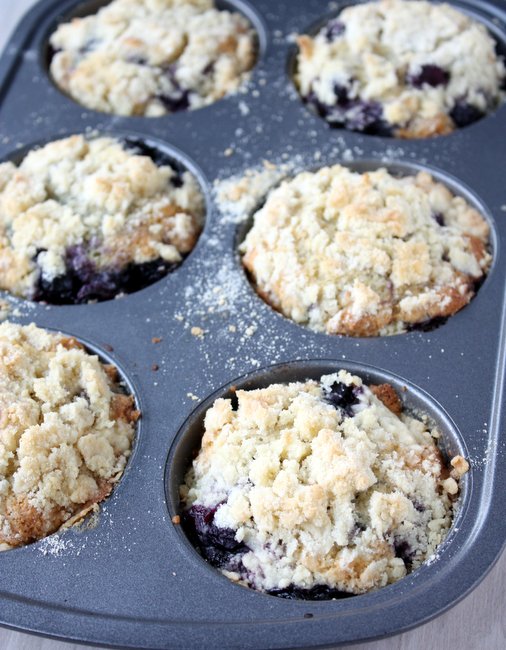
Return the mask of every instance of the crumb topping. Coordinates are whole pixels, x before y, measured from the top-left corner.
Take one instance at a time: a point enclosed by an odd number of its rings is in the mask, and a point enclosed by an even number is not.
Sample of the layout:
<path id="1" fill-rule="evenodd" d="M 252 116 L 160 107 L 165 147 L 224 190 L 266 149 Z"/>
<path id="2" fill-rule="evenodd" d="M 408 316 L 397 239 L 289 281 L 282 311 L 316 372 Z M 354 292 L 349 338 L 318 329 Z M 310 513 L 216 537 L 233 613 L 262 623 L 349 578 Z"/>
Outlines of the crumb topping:
<path id="1" fill-rule="evenodd" d="M 154 117 L 182 110 L 200 108 L 236 91 L 247 78 L 256 58 L 256 35 L 248 21 L 239 13 L 216 9 L 213 0 L 114 0 L 95 14 L 61 24 L 49 39 L 54 52 L 50 67 L 52 76 L 58 86 L 81 104 L 92 109 L 120 115 L 140 115 Z"/>
<path id="2" fill-rule="evenodd" d="M 196 179 L 187 171 L 181 174 L 168 165 L 157 165 L 151 158 L 113 138 L 103 137 L 88 139 L 81 134 L 50 143 L 29 153 L 18 166 L 9 161 L 0 165 L 0 288 L 26 298 L 37 298 L 37 286 L 71 275 L 83 284 L 90 284 L 100 271 L 116 274 L 135 265 L 159 264 L 168 269 L 179 262 L 194 246 L 201 230 L 204 213 L 204 201 Z M 111 277 L 101 276 L 103 284 L 111 281 Z M 142 285 L 143 277 L 132 283 Z M 146 284 L 151 282 L 147 273 Z"/>
<path id="3" fill-rule="evenodd" d="M 465 126 L 495 108 L 504 98 L 503 86 L 506 76 L 504 60 L 496 54 L 494 40 L 483 25 L 449 5 L 416 0 L 381 0 L 346 7 L 313 38 L 307 35 L 300 36 L 296 81 L 302 96 L 310 103 L 331 123 L 354 130 L 376 132 L 387 136 L 389 127 L 397 137 L 415 138 L 446 134 L 460 126 Z"/>
<path id="4" fill-rule="evenodd" d="M 274 385 L 259 390 L 237 390 L 235 407 L 230 399 L 218 399 L 206 413 L 202 447 L 180 489 L 186 515 L 195 518 L 202 553 L 229 577 L 259 590 L 274 592 L 291 588 L 310 590 L 322 585 L 348 593 L 362 593 L 396 581 L 425 562 L 447 535 L 453 516 L 452 500 L 459 489 L 447 484 L 444 462 L 434 439 L 440 434 L 427 423 L 405 413 L 394 413 L 357 377 L 342 370 L 315 381 Z"/>
<path id="5" fill-rule="evenodd" d="M 74 339 L 40 329 L 33 324 L 25 327 L 6 322 L 0 325 L 0 549 L 27 544 L 55 532 L 62 524 L 105 498 L 123 471 L 130 453 L 134 432 L 134 423 L 140 415 L 135 409 L 133 397 L 122 394 L 119 385 L 96 356 L 90 354 Z"/>
<path id="6" fill-rule="evenodd" d="M 358 173 L 338 165 L 314 172 L 304 172 L 284 182 L 269 194 L 263 207 L 255 213 L 253 226 L 240 247 L 245 267 L 251 274 L 259 294 L 276 309 L 291 319 L 316 331 L 355 336 L 395 334 L 434 319 L 448 317 L 466 305 L 475 293 L 475 287 L 484 277 L 491 263 L 491 257 L 487 250 L 489 227 L 485 219 L 461 197 L 455 196 L 442 184 L 435 181 L 428 173 L 420 172 L 416 176 L 396 177 L 384 169 L 366 173 Z"/>

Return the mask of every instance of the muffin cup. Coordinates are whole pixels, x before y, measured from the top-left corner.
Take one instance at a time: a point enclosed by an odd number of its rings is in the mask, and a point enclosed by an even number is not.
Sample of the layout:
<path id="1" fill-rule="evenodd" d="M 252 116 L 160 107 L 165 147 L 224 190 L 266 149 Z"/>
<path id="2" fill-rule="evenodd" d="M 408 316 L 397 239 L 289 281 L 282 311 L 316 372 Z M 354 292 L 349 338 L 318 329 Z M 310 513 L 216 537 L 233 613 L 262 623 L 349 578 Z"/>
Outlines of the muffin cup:
<path id="1" fill-rule="evenodd" d="M 337 161 L 342 166 L 353 172 L 361 174 L 381 169 L 386 169 L 388 173 L 394 177 L 416 176 L 420 172 L 428 172 L 434 180 L 448 188 L 454 196 L 463 198 L 469 206 L 477 211 L 486 221 L 490 229 L 488 237 L 487 251 L 492 257 L 490 267 L 479 281 L 475 281 L 472 302 L 483 285 L 487 282 L 490 275 L 495 270 L 495 251 L 497 247 L 498 238 L 494 222 L 489 209 L 471 188 L 467 186 L 456 178 L 440 169 L 431 166 L 404 160 L 385 160 L 357 159 L 351 162 L 345 161 Z M 257 298 L 263 301 L 278 314 L 301 327 L 310 331 L 309 326 L 305 323 L 298 323 L 285 315 L 270 302 L 269 296 L 263 293 L 261 289 L 256 287 L 256 283 L 252 273 L 242 263 L 243 253 L 239 252 L 239 258 L 242 269 L 249 282 Z M 245 220 L 239 224 L 237 228 L 235 245 L 239 251 L 241 246 L 254 224 L 254 216 L 263 206 L 269 195 L 268 192 L 247 216 Z M 427 321 L 413 323 L 407 331 L 416 330 L 431 331 L 447 323 L 455 314 L 444 317 L 436 317 Z M 304 169 L 299 169 L 293 174 L 287 174 L 285 179 L 289 182 L 297 174 L 301 172 L 316 172 L 322 167 L 310 166 Z M 402 331 L 393 335 L 405 335 L 406 331 Z M 393 334 L 386 335 L 377 334 L 373 336 L 392 336 Z M 337 335 L 324 332 L 330 337 Z M 469 303 L 462 308 L 468 309 Z"/>
<path id="2" fill-rule="evenodd" d="M 121 297 L 147 289 L 178 270 L 192 254 L 198 245 L 199 238 L 206 227 L 207 217 L 210 207 L 210 192 L 207 181 L 199 167 L 181 151 L 158 139 L 132 131 L 121 131 L 112 129 L 102 130 L 89 130 L 83 134 L 88 141 L 100 138 L 110 138 L 118 143 L 129 153 L 142 155 L 151 159 L 157 167 L 166 166 L 171 167 L 180 179 L 183 172 L 189 172 L 195 181 L 203 202 L 203 211 L 200 227 L 196 234 L 196 240 L 190 251 L 182 254 L 179 262 L 173 263 L 164 262 L 160 256 L 158 261 L 167 267 L 163 272 L 157 274 L 157 279 L 147 278 L 144 282 L 142 278 L 137 289 L 123 294 L 119 288 L 114 294 L 106 298 L 101 298 L 98 302 L 105 301 Z M 57 136 L 47 138 L 22 146 L 0 158 L 0 163 L 11 162 L 18 167 L 30 152 L 34 152 L 53 142 L 81 134 L 71 130 L 67 133 L 61 133 Z M 67 301 L 61 302 L 46 301 L 53 305 L 84 305 L 96 303 L 96 299 L 91 299 L 72 302 Z M 104 271 L 109 271 L 111 267 L 106 266 L 98 268 L 94 271 L 98 274 Z M 11 299 L 27 300 L 31 298 L 13 295 Z M 44 296 L 32 299 L 45 304 Z M 132 262 L 133 268 L 139 268 L 143 265 Z M 127 265 L 118 269 L 120 273 L 127 269 Z M 80 245 L 67 246 L 67 251 L 73 247 L 77 249 Z M 156 258 L 150 262 L 157 262 Z M 34 292 L 38 291 L 34 285 Z"/>
<path id="3" fill-rule="evenodd" d="M 47 22 L 46 33 L 40 49 L 40 63 L 49 78 L 55 89 L 84 110 L 91 110 L 81 104 L 67 92 L 58 86 L 50 71 L 50 64 L 55 52 L 50 43 L 51 36 L 60 24 L 69 22 L 76 18 L 83 18 L 95 14 L 108 5 L 113 0 L 85 0 L 80 2 L 72 1 L 61 3 L 61 8 L 57 15 Z M 246 0 L 215 0 L 215 6 L 218 10 L 238 13 L 248 20 L 255 34 L 256 60 L 248 73 L 249 77 L 254 71 L 259 59 L 263 56 L 265 50 L 267 38 L 265 26 L 261 17 L 252 5 Z M 237 92 L 241 92 L 248 83 L 247 79 L 238 86 Z M 114 113 L 104 113 L 112 119 L 120 116 Z M 129 118 L 146 119 L 146 116 L 135 116 Z M 152 116 L 148 119 L 156 119 L 156 116 Z M 181 112 L 187 112 L 187 108 Z"/>
<path id="4" fill-rule="evenodd" d="M 392 386 L 402 401 L 403 412 L 419 419 L 425 416 L 428 428 L 435 428 L 441 434 L 436 443 L 447 465 L 452 457 L 459 455 L 466 458 L 469 454 L 461 435 L 449 416 L 433 397 L 396 375 L 363 364 L 324 359 L 289 362 L 261 369 L 234 380 L 204 399 L 187 419 L 177 434 L 168 456 L 165 472 L 167 503 L 172 522 L 182 518 L 185 506 L 180 497 L 180 487 L 185 481 L 185 476 L 200 448 L 205 427 L 204 420 L 206 413 L 218 398 L 231 399 L 237 390 L 252 390 L 266 388 L 273 384 L 285 384 L 310 380 L 319 381 L 322 376 L 336 373 L 342 369 L 361 378 L 365 386 L 387 384 Z M 472 470 L 463 476 L 459 483 L 459 495 L 454 507 L 454 518 L 448 535 L 436 551 L 436 557 L 443 556 L 455 534 L 466 511 L 472 491 Z M 182 532 L 186 542 L 195 548 L 184 527 L 176 524 L 177 530 Z M 212 564 L 201 558 L 206 565 L 219 572 Z M 415 572 L 408 577 L 423 570 L 424 565 Z M 362 598 L 363 594 L 354 597 Z"/>
<path id="5" fill-rule="evenodd" d="M 485 27 L 495 42 L 495 52 L 506 61 L 506 27 L 502 10 L 497 3 L 489 2 L 473 2 L 473 0 L 450 0 L 447 4 Z M 297 30 L 297 34 L 306 34 L 314 38 L 327 23 L 338 16 L 344 8 L 364 3 L 369 0 L 346 0 L 336 3 L 338 7 L 332 7 L 332 11 L 325 11 L 316 19 Z M 295 77 L 297 73 L 299 48 L 296 44 L 292 44 L 287 58 L 286 67 L 287 74 L 291 79 L 299 99 L 312 114 L 317 116 L 317 108 L 299 93 Z M 454 133 L 494 114 L 505 103 L 504 98 L 502 102 L 497 106 L 474 120 L 466 126 L 456 126 L 454 130 L 449 133 L 438 133 L 435 137 L 440 137 Z M 400 138 L 391 132 L 389 136 L 394 141 Z M 337 126 L 338 131 L 346 130 L 344 126 Z M 415 139 L 419 138 L 434 137 L 435 136 L 415 136 Z M 506 91 L 506 79 L 503 83 L 502 90 Z M 318 116 L 325 124 L 325 117 Z M 326 128 L 332 128 L 328 123 Z"/>

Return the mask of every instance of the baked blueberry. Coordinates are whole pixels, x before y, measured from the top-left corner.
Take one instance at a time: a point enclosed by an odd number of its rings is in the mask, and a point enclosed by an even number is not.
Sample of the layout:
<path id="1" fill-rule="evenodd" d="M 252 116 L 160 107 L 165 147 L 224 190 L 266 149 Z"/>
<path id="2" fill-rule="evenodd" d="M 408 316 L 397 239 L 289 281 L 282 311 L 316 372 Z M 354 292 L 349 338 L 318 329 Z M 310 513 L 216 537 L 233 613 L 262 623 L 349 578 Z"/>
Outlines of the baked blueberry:
<path id="1" fill-rule="evenodd" d="M 336 19 L 328 22 L 324 28 L 324 33 L 328 41 L 331 42 L 335 40 L 345 32 L 345 26 L 340 20 Z"/>
<path id="2" fill-rule="evenodd" d="M 450 77 L 449 73 L 436 65 L 430 64 L 426 64 L 421 66 L 420 70 L 418 72 L 409 74 L 407 80 L 409 84 L 417 88 L 421 88 L 425 84 L 434 87 L 447 85 L 449 81 Z"/>
<path id="3" fill-rule="evenodd" d="M 85 55 L 93 51 L 99 46 L 100 42 L 98 39 L 93 38 L 88 40 L 80 47 L 78 51 L 80 55 Z"/>
<path id="4" fill-rule="evenodd" d="M 399 537 L 395 537 L 393 542 L 396 557 L 402 559 L 408 569 L 412 565 L 414 557 L 414 552 L 409 542 Z"/>
<path id="5" fill-rule="evenodd" d="M 439 226 L 444 227 L 445 225 L 445 221 L 444 216 L 442 213 L 438 212 L 432 214 L 433 219 L 437 222 Z"/>
<path id="6" fill-rule="evenodd" d="M 370 130 L 374 133 L 377 125 L 381 122 L 383 112 L 382 107 L 378 102 L 370 101 L 355 100 L 349 104 L 347 108 L 345 124 L 346 128 L 356 131 L 361 131 L 365 132 Z"/>
<path id="7" fill-rule="evenodd" d="M 166 93 L 157 96 L 160 101 L 167 110 L 167 112 L 173 113 L 186 110 L 190 107 L 190 93 L 186 90 L 179 88 L 174 88 L 170 94 Z"/>
<path id="8" fill-rule="evenodd" d="M 337 104 L 340 106 L 346 106 L 349 104 L 350 100 L 348 92 L 349 92 L 349 86 L 345 85 L 335 82 L 333 89 Z"/>
<path id="9" fill-rule="evenodd" d="M 360 402 L 359 396 L 362 391 L 360 387 L 336 381 L 329 386 L 324 387 L 325 399 L 336 408 L 340 409 L 347 417 L 353 417 L 354 413 L 353 407 Z"/>
<path id="10" fill-rule="evenodd" d="M 450 111 L 450 115 L 455 124 L 459 127 L 466 127 L 482 118 L 484 114 L 482 110 L 464 101 L 458 101 Z"/>
<path id="11" fill-rule="evenodd" d="M 127 58 L 127 62 L 142 66 L 148 65 L 148 61 L 145 57 L 137 55 L 132 55 Z"/>
<path id="12" fill-rule="evenodd" d="M 283 589 L 279 589 L 271 590 L 267 592 L 271 595 L 291 600 L 308 600 L 312 601 L 325 600 L 331 600 L 347 598 L 355 595 L 355 594 L 333 589 L 325 585 L 320 585 L 307 589 L 297 587 L 292 585 Z"/>
<path id="13" fill-rule="evenodd" d="M 241 567 L 241 554 L 247 550 L 245 546 L 235 540 L 235 531 L 228 528 L 220 528 L 214 524 L 214 516 L 217 508 L 207 508 L 203 506 L 194 506 L 183 514 L 182 523 L 187 535 L 200 552 L 202 556 L 214 566 L 218 568 Z"/>

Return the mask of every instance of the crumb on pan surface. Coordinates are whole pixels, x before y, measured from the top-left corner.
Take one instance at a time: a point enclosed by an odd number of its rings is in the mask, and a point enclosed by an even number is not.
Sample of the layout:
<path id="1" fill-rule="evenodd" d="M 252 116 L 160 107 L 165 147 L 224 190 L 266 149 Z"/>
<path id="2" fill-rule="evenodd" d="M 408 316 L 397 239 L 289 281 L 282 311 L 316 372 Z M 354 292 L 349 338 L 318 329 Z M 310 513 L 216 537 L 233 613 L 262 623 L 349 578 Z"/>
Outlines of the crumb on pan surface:
<path id="1" fill-rule="evenodd" d="M 448 4 L 437 4 L 416 0 L 381 0 L 346 7 L 314 36 L 302 35 L 298 38 L 299 49 L 295 79 L 301 96 L 332 125 L 379 135 L 391 135 L 404 138 L 420 138 L 447 134 L 459 127 L 466 126 L 496 108 L 504 99 L 505 68 L 504 59 L 496 53 L 494 40 L 483 25 Z"/>
<path id="2" fill-rule="evenodd" d="M 133 397 L 121 391 L 115 367 L 102 364 L 97 356 L 89 354 L 76 339 L 41 329 L 32 324 L 25 327 L 4 321 L 0 326 L 0 550 L 31 543 L 56 531 L 67 521 L 80 515 L 108 496 L 124 469 L 131 450 L 136 422 L 140 414 L 136 411 Z"/>
<path id="3" fill-rule="evenodd" d="M 95 14 L 61 24 L 49 39 L 53 54 L 50 64 L 50 72 L 57 85 L 79 103 L 91 109 L 126 116 L 136 115 L 155 117 L 178 111 L 203 107 L 237 90 L 246 79 L 256 60 L 256 34 L 247 20 L 239 13 L 216 9 L 213 0 L 114 0 Z"/>
<path id="4" fill-rule="evenodd" d="M 418 419 L 397 408 L 390 410 L 387 384 L 380 391 L 386 399 L 386 406 L 361 379 L 342 370 L 315 381 L 273 385 L 259 390 L 238 390 L 236 409 L 230 399 L 217 399 L 206 414 L 202 446 L 180 489 L 185 529 L 206 559 L 231 579 L 259 590 L 284 597 L 321 598 L 360 594 L 397 581 L 429 559 L 447 535 L 453 518 L 453 502 L 457 494 L 459 477 L 454 470 L 451 478 L 435 439 L 440 435 L 425 419 Z M 451 464 L 468 470 L 467 461 L 456 455 Z"/>
<path id="5" fill-rule="evenodd" d="M 490 267 L 489 227 L 485 218 L 461 197 L 453 195 L 448 188 L 423 171 L 414 176 L 396 177 L 383 168 L 362 174 L 336 164 L 313 172 L 303 172 L 284 182 L 269 194 L 262 208 L 255 213 L 252 227 L 240 247 L 243 261 L 260 296 L 278 311 L 298 323 L 320 332 L 356 336 L 388 335 L 403 332 L 452 315 L 468 303 Z"/>
<path id="6" fill-rule="evenodd" d="M 127 143 L 111 137 L 86 138 L 82 135 L 75 135 L 30 151 L 18 166 L 11 162 L 0 163 L 0 288 L 25 298 L 53 303 L 78 303 L 112 298 L 120 293 L 130 293 L 150 284 L 165 275 L 191 251 L 202 228 L 205 208 L 203 195 L 194 176 L 188 170 L 181 173 L 168 164 L 157 165 L 138 143 Z"/>

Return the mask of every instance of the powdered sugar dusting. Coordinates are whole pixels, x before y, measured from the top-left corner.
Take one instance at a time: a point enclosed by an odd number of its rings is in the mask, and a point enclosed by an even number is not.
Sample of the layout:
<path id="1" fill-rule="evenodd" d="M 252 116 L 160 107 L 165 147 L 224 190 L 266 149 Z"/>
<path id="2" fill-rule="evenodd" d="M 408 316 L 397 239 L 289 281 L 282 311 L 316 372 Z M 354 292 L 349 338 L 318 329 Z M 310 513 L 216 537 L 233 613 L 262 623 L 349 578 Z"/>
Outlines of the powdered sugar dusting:
<path id="1" fill-rule="evenodd" d="M 69 539 L 64 539 L 57 534 L 44 538 L 38 545 L 38 551 L 43 555 L 60 556 L 75 547 Z"/>

